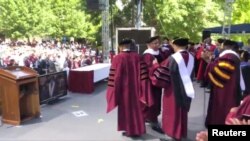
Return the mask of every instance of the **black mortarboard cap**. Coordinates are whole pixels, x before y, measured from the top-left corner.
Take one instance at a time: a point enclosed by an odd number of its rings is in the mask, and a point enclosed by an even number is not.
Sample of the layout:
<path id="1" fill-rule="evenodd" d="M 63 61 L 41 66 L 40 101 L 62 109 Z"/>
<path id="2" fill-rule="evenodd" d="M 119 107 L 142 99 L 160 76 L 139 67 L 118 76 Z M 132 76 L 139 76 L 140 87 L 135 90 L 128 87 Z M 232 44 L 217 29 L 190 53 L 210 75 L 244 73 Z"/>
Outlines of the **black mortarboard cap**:
<path id="1" fill-rule="evenodd" d="M 239 44 L 238 46 L 237 42 L 230 40 L 225 40 L 223 44 L 224 46 L 224 47 L 232 49 L 235 51 L 237 51 L 239 48 Z"/>
<path id="2" fill-rule="evenodd" d="M 226 40 L 222 38 L 218 38 L 220 39 L 217 39 L 217 42 L 221 44 L 222 43 Z"/>
<path id="3" fill-rule="evenodd" d="M 151 37 L 147 40 L 146 44 L 147 42 L 148 44 L 154 41 L 155 40 L 160 39 L 160 36 L 153 36 L 155 37 Z"/>
<path id="4" fill-rule="evenodd" d="M 223 44 L 225 46 L 231 46 L 231 47 L 235 45 L 235 42 L 230 40 L 225 40 Z"/>
<path id="5" fill-rule="evenodd" d="M 186 38 L 178 38 L 174 40 L 173 43 L 174 44 L 178 46 L 187 46 L 189 42 L 190 41 Z"/>
<path id="6" fill-rule="evenodd" d="M 119 46 L 125 45 L 129 45 L 132 44 L 133 41 L 131 39 L 127 38 L 124 39 L 123 39 L 119 42 Z"/>

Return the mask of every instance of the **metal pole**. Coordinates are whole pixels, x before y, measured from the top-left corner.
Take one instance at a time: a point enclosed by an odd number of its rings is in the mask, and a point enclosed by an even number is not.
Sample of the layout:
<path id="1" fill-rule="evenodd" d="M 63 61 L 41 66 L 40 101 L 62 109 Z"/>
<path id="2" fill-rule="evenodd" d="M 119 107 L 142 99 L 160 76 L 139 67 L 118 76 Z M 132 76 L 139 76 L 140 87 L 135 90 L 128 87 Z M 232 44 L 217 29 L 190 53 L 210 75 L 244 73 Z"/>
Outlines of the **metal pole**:
<path id="1" fill-rule="evenodd" d="M 232 6 L 234 2 L 234 0 L 225 0 L 224 11 L 224 19 L 223 23 L 222 34 L 225 39 L 227 38 L 228 39 L 230 38 L 231 28 L 232 14 L 233 10 Z"/>
<path id="2" fill-rule="evenodd" d="M 110 5 L 109 3 L 110 7 L 110 11 L 111 23 L 110 22 L 111 26 L 111 31 L 110 29 L 111 37 L 111 51 L 114 51 L 113 42 L 113 37 L 114 33 L 113 35 L 113 29 L 114 25 L 113 16 L 112 5 L 111 4 L 112 4 L 111 0 L 110 0 Z"/>
<path id="3" fill-rule="evenodd" d="M 101 10 L 103 10 L 102 13 L 102 37 L 103 49 L 103 53 L 104 61 L 107 62 L 108 62 L 109 50 L 110 50 L 109 43 L 110 39 L 109 30 L 109 1 L 107 0 L 102 0 L 102 5 L 105 7 Z"/>
<path id="4" fill-rule="evenodd" d="M 136 0 L 138 1 L 137 6 L 137 18 L 136 16 L 137 20 L 136 18 L 136 24 L 135 26 L 138 30 L 141 26 L 141 19 L 142 5 L 142 1 L 140 0 Z"/>

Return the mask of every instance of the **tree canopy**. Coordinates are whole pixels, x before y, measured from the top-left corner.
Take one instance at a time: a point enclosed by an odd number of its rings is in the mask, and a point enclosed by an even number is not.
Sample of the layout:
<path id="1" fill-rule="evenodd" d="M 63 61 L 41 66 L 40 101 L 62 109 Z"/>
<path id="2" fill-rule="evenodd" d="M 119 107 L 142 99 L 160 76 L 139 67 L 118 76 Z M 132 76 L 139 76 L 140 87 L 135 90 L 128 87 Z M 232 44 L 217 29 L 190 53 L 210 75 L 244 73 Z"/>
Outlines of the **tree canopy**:
<path id="1" fill-rule="evenodd" d="M 35 36 L 41 36 L 60 37 L 64 36 L 89 38 L 89 39 L 101 41 L 100 37 L 101 25 L 101 12 L 99 11 L 93 12 L 86 9 L 86 0 L 4 0 L 0 0 L 0 32 L 10 38 L 29 38 Z M 204 28 L 216 26 L 220 26 L 223 24 L 224 4 L 225 0 L 142 0 L 143 4 L 143 14 L 142 19 L 146 26 L 155 27 L 158 34 L 162 36 L 174 37 L 178 36 L 187 37 L 194 41 L 200 41 L 201 33 Z M 134 27 L 136 20 L 136 0 L 121 0 L 124 5 L 123 10 L 119 10 L 115 3 L 118 0 L 110 0 L 110 13 L 112 10 L 112 28 L 121 27 Z M 236 0 L 233 6 L 234 8 L 232 18 L 232 24 L 245 23 L 250 23 L 250 3 L 246 0 Z"/>
<path id="2" fill-rule="evenodd" d="M 97 32 L 100 26 L 100 22 L 94 25 L 91 21 L 92 17 L 91 14 L 87 14 L 82 7 L 85 4 L 79 0 L 26 0 L 0 0 L 0 12 L 1 10 L 0 19 L 0 31 L 8 37 L 13 38 L 20 38 L 25 37 L 27 38 L 35 36 L 45 36 L 60 37 L 64 36 L 79 37 L 95 38 L 94 36 Z"/>

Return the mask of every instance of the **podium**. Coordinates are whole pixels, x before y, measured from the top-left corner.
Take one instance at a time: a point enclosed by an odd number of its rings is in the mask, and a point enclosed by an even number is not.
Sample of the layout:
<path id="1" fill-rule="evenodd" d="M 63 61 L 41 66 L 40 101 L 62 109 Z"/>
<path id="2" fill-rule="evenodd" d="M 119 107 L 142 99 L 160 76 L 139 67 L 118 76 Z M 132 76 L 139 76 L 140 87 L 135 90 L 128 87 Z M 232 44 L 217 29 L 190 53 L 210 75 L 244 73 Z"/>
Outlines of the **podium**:
<path id="1" fill-rule="evenodd" d="M 11 124 L 13 125 L 17 125 L 21 124 L 21 122 L 40 116 L 39 92 L 38 87 L 38 76 L 37 72 L 31 69 L 26 67 L 16 66 L 11 66 L 13 67 L 9 67 L 2 69 L 0 69 L 0 100 L 2 105 L 0 106 L 2 113 L 2 119 L 3 123 Z"/>

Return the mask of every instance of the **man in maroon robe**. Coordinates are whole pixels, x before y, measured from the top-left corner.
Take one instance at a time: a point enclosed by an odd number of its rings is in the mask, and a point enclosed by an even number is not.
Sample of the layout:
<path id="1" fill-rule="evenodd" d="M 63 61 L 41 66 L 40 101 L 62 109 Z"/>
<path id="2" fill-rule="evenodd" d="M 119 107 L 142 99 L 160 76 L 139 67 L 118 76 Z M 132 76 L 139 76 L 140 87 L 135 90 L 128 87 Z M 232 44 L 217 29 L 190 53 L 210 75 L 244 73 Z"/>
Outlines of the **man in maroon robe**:
<path id="1" fill-rule="evenodd" d="M 191 78 L 193 72 L 194 64 L 194 57 L 184 49 L 188 46 L 188 39 L 184 38 L 180 38 L 173 41 L 173 46 L 175 53 L 161 63 L 160 65 L 154 61 L 154 70 L 150 76 L 154 85 L 164 88 L 163 102 L 162 125 L 163 130 L 166 135 L 176 140 L 180 140 L 187 137 L 187 124 L 188 112 L 190 108 L 192 98 L 194 98 L 194 90 Z"/>
<path id="2" fill-rule="evenodd" d="M 150 86 L 152 90 L 153 96 L 154 105 L 153 105 L 150 107 L 147 106 L 143 104 L 142 106 L 143 110 L 143 113 L 145 121 L 149 123 L 151 125 L 152 129 L 160 133 L 163 133 L 158 121 L 158 116 L 160 115 L 161 111 L 162 88 L 161 88 L 154 86 L 151 84 Z M 160 54 L 159 45 L 160 47 L 160 37 L 158 36 L 154 36 L 156 37 L 151 37 L 147 42 L 148 49 L 145 50 L 142 57 L 143 61 L 146 63 L 148 71 L 149 71 L 152 69 L 153 65 L 153 60 L 156 59 L 157 59 L 158 62 L 162 62 L 163 60 L 162 54 Z"/>
<path id="3" fill-rule="evenodd" d="M 205 58 L 209 55 L 207 54 L 213 54 L 213 53 L 216 48 L 216 46 L 211 43 L 212 41 L 210 37 L 209 37 L 205 39 L 203 44 L 202 45 L 199 49 L 196 55 L 197 55 L 197 59 L 199 60 L 199 66 L 197 76 L 197 80 L 201 82 L 201 87 L 206 87 L 208 83 L 207 82 L 205 78 L 204 79 L 204 75 L 207 65 L 207 61 L 205 61 L 209 58 Z"/>
<path id="4" fill-rule="evenodd" d="M 207 69 L 205 75 L 209 80 L 211 84 L 211 87 L 210 96 L 207 114 L 206 121 L 205 125 L 224 124 L 227 115 L 232 107 L 236 107 L 239 105 L 241 98 L 241 90 L 245 90 L 245 86 L 243 78 L 241 74 L 240 64 L 240 60 L 239 55 L 235 52 L 237 52 L 238 47 L 236 47 L 236 42 L 228 40 L 226 40 L 223 44 L 224 51 L 220 53 L 219 57 L 214 61 L 209 63 L 207 67 Z"/>
<path id="5" fill-rule="evenodd" d="M 142 114 L 141 103 L 143 103 L 148 106 L 150 106 L 153 104 L 150 95 L 146 95 L 151 93 L 151 91 L 147 85 L 150 84 L 148 80 L 149 80 L 148 74 L 145 65 L 141 60 L 139 54 L 129 49 L 130 45 L 132 44 L 132 40 L 128 39 L 125 39 L 119 43 L 120 53 L 114 57 L 110 70 L 106 97 L 107 101 L 107 112 L 109 112 L 118 106 L 118 131 L 125 131 L 123 135 L 131 137 L 140 136 L 146 132 L 145 127 L 145 122 Z M 142 84 L 145 89 L 142 89 Z"/>

